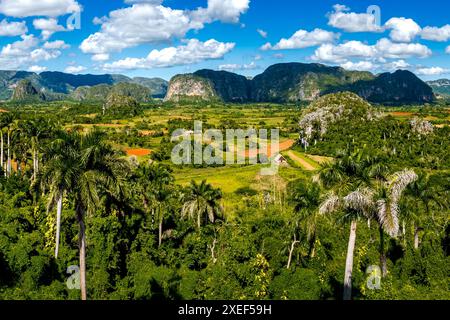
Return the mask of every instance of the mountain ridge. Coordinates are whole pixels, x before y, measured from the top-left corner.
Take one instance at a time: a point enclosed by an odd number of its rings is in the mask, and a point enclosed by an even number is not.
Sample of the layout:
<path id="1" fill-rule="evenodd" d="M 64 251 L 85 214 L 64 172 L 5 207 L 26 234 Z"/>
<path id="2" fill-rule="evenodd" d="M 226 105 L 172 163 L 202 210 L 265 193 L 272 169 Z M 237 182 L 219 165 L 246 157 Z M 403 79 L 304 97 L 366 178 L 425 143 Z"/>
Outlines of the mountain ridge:
<path id="1" fill-rule="evenodd" d="M 216 93 L 213 98 L 228 102 L 264 102 L 283 103 L 310 102 L 325 94 L 347 91 L 355 93 L 367 100 L 374 103 L 397 104 L 432 103 L 436 98 L 431 87 L 417 77 L 414 73 L 404 70 L 398 70 L 392 73 L 384 73 L 376 75 L 365 71 L 349 71 L 339 67 L 333 67 L 315 63 L 311 64 L 299 63 L 281 63 L 270 66 L 262 73 L 251 79 L 230 72 L 209 70 L 204 69 L 191 74 L 211 82 Z M 196 96 L 195 92 L 191 92 L 189 87 L 180 87 L 179 78 L 190 74 L 174 76 L 169 84 L 169 90 L 172 96 L 178 96 L 173 86 L 173 80 L 177 79 L 177 88 L 192 98 Z M 199 97 L 199 100 L 209 100 L 204 97 Z M 166 96 L 166 100 L 170 101 L 171 96 Z M 189 86 L 193 87 L 192 78 Z"/>
<path id="2" fill-rule="evenodd" d="M 54 71 L 46 71 L 38 74 L 33 72 L 0 70 L 0 100 L 8 100 L 13 97 L 15 88 L 21 80 L 27 80 L 40 92 L 49 96 L 62 97 L 69 95 L 77 89 L 81 87 L 93 87 L 99 85 L 108 85 L 112 86 L 121 83 L 125 83 L 136 84 L 151 90 L 153 97 L 164 97 L 166 93 L 168 84 L 166 80 L 159 78 L 130 77 L 118 74 L 104 74 L 100 75 L 88 74 L 78 75 Z"/>

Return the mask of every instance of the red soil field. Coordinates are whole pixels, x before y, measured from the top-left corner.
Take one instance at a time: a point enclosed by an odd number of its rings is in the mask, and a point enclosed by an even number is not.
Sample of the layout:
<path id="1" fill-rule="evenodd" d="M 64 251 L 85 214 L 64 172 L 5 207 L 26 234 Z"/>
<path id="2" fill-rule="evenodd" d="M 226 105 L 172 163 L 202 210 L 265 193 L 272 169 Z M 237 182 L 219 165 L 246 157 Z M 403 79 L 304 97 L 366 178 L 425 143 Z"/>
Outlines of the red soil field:
<path id="1" fill-rule="evenodd" d="M 149 155 L 152 151 L 149 149 L 135 149 L 127 148 L 125 150 L 128 156 L 145 156 Z"/>

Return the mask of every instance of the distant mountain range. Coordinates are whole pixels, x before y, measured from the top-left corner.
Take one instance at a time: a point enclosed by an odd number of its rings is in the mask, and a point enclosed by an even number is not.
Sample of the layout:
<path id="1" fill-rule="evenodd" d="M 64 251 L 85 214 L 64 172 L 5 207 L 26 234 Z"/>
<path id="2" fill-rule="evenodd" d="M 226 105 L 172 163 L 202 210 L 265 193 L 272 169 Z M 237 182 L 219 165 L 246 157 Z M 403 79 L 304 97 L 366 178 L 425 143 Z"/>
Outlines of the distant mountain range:
<path id="1" fill-rule="evenodd" d="M 141 102 L 147 102 L 153 97 L 165 97 L 165 101 L 218 101 L 239 103 L 254 102 L 295 103 L 305 101 L 312 101 L 326 94 L 347 91 L 355 93 L 370 102 L 385 104 L 420 104 L 432 102 L 439 96 L 450 94 L 450 80 L 433 81 L 425 83 L 410 71 L 399 70 L 393 73 L 386 73 L 375 75 L 369 72 L 349 71 L 339 67 L 332 67 L 320 64 L 285 63 L 273 65 L 252 79 L 233 73 L 224 71 L 200 70 L 192 74 L 183 74 L 173 77 L 169 83 L 161 78 L 132 78 L 122 75 L 113 74 L 97 75 L 76 75 L 59 72 L 43 72 L 39 74 L 21 71 L 0 71 L 0 100 L 8 100 L 12 98 L 17 101 L 46 101 L 70 99 L 80 101 L 105 101 L 110 92 L 132 97 Z"/>
<path id="2" fill-rule="evenodd" d="M 273 102 L 278 103 L 308 101 L 312 101 L 326 94 L 347 91 L 352 92 L 371 102 L 389 104 L 408 104 L 433 102 L 435 98 L 432 88 L 411 72 L 400 70 L 393 73 L 384 73 L 376 76 L 369 72 L 349 71 L 339 67 L 332 67 L 319 64 L 285 63 L 271 66 L 261 74 L 251 79 L 232 73 L 224 71 L 201 70 L 191 74 L 177 75 L 171 80 L 166 98 L 167 101 L 196 100 L 221 100 L 225 102 Z"/>
<path id="3" fill-rule="evenodd" d="M 432 88 L 435 93 L 435 94 L 440 95 L 446 98 L 450 98 L 450 80 L 448 79 L 439 79 L 441 80 L 429 81 L 426 83 Z"/>
<path id="4" fill-rule="evenodd" d="M 130 78 L 126 76 L 109 74 L 101 75 L 77 75 L 58 72 L 43 72 L 39 74 L 31 72 L 19 71 L 0 71 L 0 100 L 7 100 L 11 99 L 17 86 L 21 80 L 25 80 L 29 81 L 33 88 L 37 90 L 39 94 L 45 100 L 58 100 L 66 98 L 80 88 L 94 87 L 100 85 L 104 85 L 113 86 L 120 83 L 124 83 L 135 84 L 146 88 L 150 90 L 150 95 L 154 97 L 165 97 L 167 90 L 168 82 L 159 78 L 144 78 L 140 77 L 134 78 Z"/>

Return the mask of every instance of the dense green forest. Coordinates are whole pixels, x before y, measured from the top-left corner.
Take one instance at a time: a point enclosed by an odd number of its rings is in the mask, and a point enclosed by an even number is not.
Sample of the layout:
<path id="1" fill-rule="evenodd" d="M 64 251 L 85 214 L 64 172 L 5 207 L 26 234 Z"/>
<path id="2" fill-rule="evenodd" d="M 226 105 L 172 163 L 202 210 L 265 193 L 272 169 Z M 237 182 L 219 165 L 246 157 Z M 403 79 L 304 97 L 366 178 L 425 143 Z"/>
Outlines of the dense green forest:
<path id="1" fill-rule="evenodd" d="M 264 115 L 255 125 L 261 127 L 278 126 L 284 136 L 295 136 L 297 142 L 293 149 L 299 153 L 333 158 L 313 171 L 305 171 L 288 161 L 291 168 L 280 171 L 280 176 L 266 178 L 269 187 L 263 192 L 254 183 L 227 193 L 200 175 L 204 168 L 191 168 L 202 178 L 186 183 L 178 183 L 180 169 L 170 164 L 167 155 L 169 133 L 199 118 L 198 110 L 193 109 L 191 118 L 177 109 L 182 107 L 155 102 L 143 106 L 127 100 L 125 109 L 112 107 L 105 110 L 102 106 L 69 102 L 63 105 L 6 106 L 9 112 L 0 113 L 1 146 L 0 181 L 0 299 L 278 299 L 450 299 L 450 226 L 449 222 L 450 176 L 450 127 L 434 126 L 421 116 L 405 121 L 387 114 L 349 93 L 325 96 L 306 108 L 287 106 L 255 106 L 252 112 Z M 246 105 L 235 107 L 218 105 L 204 107 L 210 110 L 202 116 L 208 127 L 224 129 L 250 125 L 244 122 Z M 152 161 L 131 161 L 121 146 L 153 147 Z M 381 286 L 372 289 L 367 283 L 378 278 Z M 102 123 L 119 126 L 114 129 L 91 125 Z M 367 272 L 371 266 L 379 266 L 381 274 Z M 249 165 L 232 168 L 230 177 Z M 79 273 L 68 272 L 69 266 L 79 266 Z M 165 111 L 170 121 L 159 122 Z M 449 111 L 443 108 L 433 111 L 440 114 Z M 216 122 L 213 115 L 226 114 Z M 79 282 L 81 291 L 70 286 Z M 150 135 L 138 134 L 150 130 Z"/>

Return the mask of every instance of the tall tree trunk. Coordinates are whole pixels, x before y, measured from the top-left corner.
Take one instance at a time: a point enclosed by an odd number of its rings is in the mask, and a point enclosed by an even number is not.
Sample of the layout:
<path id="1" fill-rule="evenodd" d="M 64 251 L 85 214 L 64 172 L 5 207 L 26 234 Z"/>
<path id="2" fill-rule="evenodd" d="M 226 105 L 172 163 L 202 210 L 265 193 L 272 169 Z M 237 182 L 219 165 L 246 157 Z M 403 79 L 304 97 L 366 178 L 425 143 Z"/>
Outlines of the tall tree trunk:
<path id="1" fill-rule="evenodd" d="M 83 220 L 84 218 L 84 213 L 82 208 L 78 208 L 77 213 L 77 219 L 80 227 L 79 232 L 79 252 L 80 274 L 80 278 L 81 300 L 87 300 L 86 281 L 86 265 L 85 261 L 86 251 L 86 244 L 85 225 Z"/>
<path id="2" fill-rule="evenodd" d="M 59 249 L 60 239 L 61 220 L 62 206 L 62 195 L 60 195 L 58 196 L 57 207 L 57 212 L 56 231 L 56 237 L 55 254 L 55 258 L 58 258 Z"/>
<path id="3" fill-rule="evenodd" d="M 351 223 L 349 240 L 348 243 L 345 272 L 344 281 L 344 287 L 343 300 L 351 300 L 352 290 L 352 280 L 353 262 L 353 258 L 356 239 L 356 235 L 357 223 L 354 219 Z"/>
<path id="4" fill-rule="evenodd" d="M 420 242 L 419 238 L 419 234 L 420 228 L 416 225 L 415 224 L 414 231 L 414 249 L 416 249 L 416 251 L 419 247 Z"/>
<path id="5" fill-rule="evenodd" d="M 8 159 L 7 160 L 7 176 L 9 177 L 11 173 L 11 166 L 10 149 L 10 133 L 8 130 L 7 142 L 8 146 L 7 155 Z"/>
<path id="6" fill-rule="evenodd" d="M 0 158 L 1 158 L 0 160 L 0 164 L 3 171 L 4 169 L 4 136 L 2 131 L 1 133 L 1 149 L 0 154 L 1 152 Z"/>
<path id="7" fill-rule="evenodd" d="M 317 239 L 315 227 L 314 226 L 314 230 L 312 236 L 310 240 L 309 255 L 310 258 L 314 258 L 315 257 L 316 245 L 316 239 Z"/>
<path id="8" fill-rule="evenodd" d="M 382 272 L 382 276 L 385 277 L 387 274 L 387 259 L 385 250 L 384 239 L 384 232 L 381 226 L 379 227 L 380 239 L 380 264 Z"/>
<path id="9" fill-rule="evenodd" d="M 37 176 L 37 171 L 36 167 L 37 169 L 36 155 L 36 151 L 34 147 L 33 148 L 33 174 L 32 178 L 33 176 L 33 181 L 35 181 Z"/>
<path id="10" fill-rule="evenodd" d="M 159 225 L 158 240 L 159 238 L 158 247 L 160 247 L 162 243 L 162 234 L 163 224 L 163 220 L 164 219 L 160 218 Z"/>
<path id="11" fill-rule="evenodd" d="M 296 236 L 294 234 L 294 239 L 292 243 L 291 242 L 291 247 L 290 247 L 288 260 L 287 269 L 291 269 L 290 268 L 291 265 L 293 252 L 296 244 L 300 242 L 296 240 Z"/>

